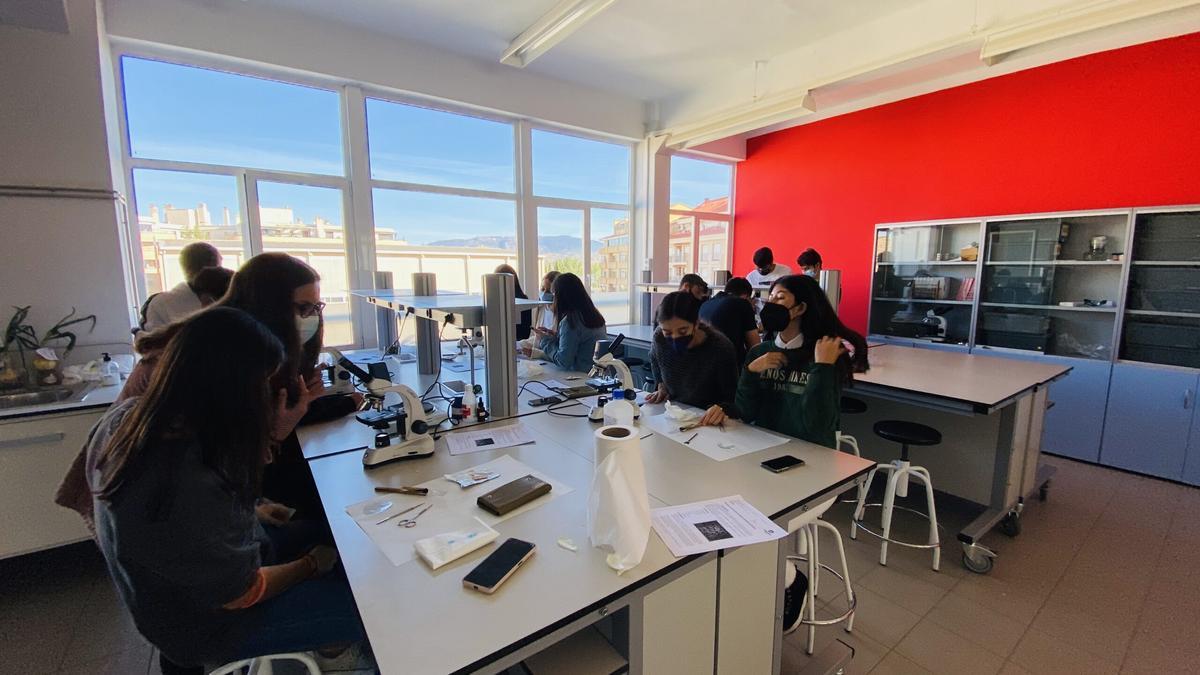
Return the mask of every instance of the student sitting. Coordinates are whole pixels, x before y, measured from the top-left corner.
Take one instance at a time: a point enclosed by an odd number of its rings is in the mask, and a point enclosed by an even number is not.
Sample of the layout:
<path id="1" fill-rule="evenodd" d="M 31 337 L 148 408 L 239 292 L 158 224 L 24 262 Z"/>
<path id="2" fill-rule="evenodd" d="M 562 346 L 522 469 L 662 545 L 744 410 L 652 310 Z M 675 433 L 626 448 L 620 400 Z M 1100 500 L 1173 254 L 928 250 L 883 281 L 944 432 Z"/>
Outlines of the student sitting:
<path id="1" fill-rule="evenodd" d="M 349 645 L 365 637 L 349 587 L 341 575 L 328 575 L 337 562 L 336 549 L 297 541 L 295 536 L 269 536 L 261 523 L 281 520 L 277 511 L 256 508 L 259 483 L 267 460 L 273 422 L 286 412 L 286 390 L 272 388 L 271 379 L 286 362 L 286 348 L 268 328 L 239 309 L 216 308 L 198 314 L 179 327 L 164 351 L 143 395 L 116 403 L 95 427 L 86 446 L 86 476 L 93 494 L 97 541 L 117 590 L 141 634 L 161 650 L 167 671 L 263 655 Z"/>
<path id="2" fill-rule="evenodd" d="M 205 268 L 221 266 L 222 256 L 213 245 L 203 242 L 195 242 L 183 247 L 180 253 L 180 263 L 186 280 L 171 289 L 151 296 L 142 308 L 139 330 L 152 331 L 184 318 L 202 308 L 200 293 L 194 284 L 197 275 Z"/>
<path id="3" fill-rule="evenodd" d="M 529 338 L 531 334 L 531 310 L 519 311 L 519 319 L 516 325 L 516 340 L 524 340 Z M 495 269 L 495 273 L 499 273 L 508 274 L 514 277 L 515 285 L 515 298 L 520 299 L 527 299 L 527 296 L 522 289 L 519 278 L 514 268 L 507 264 L 501 264 Z"/>
<path id="4" fill-rule="evenodd" d="M 703 302 L 709 298 L 710 292 L 709 286 L 705 280 L 697 274 L 691 273 L 682 276 L 678 290 L 690 293 L 699 301 Z"/>
<path id="5" fill-rule="evenodd" d="M 839 425 L 840 393 L 842 383 L 848 379 L 854 366 L 841 341 L 847 338 L 855 348 L 855 360 L 861 358 L 865 370 L 866 354 L 865 340 L 840 322 L 817 282 L 807 276 L 793 275 L 775 280 L 761 314 L 764 330 L 778 333 L 773 341 L 762 343 L 750 350 L 737 388 L 736 405 L 743 419 L 775 431 L 829 447 L 836 447 L 836 431 Z"/>
<path id="6" fill-rule="evenodd" d="M 538 336 L 538 350 L 547 358 L 563 369 L 584 372 L 591 370 L 595 343 L 606 338 L 605 320 L 594 304 L 578 276 L 572 273 L 565 273 L 557 276 L 552 287 L 553 298 L 552 311 L 556 329 L 549 329 L 539 326 L 534 330 Z M 526 354 L 535 355 L 533 348 L 526 348 Z"/>
<path id="7" fill-rule="evenodd" d="M 748 350 L 761 342 L 757 324 L 756 312 L 751 301 L 752 287 L 746 279 L 736 276 L 728 281 L 723 291 L 700 306 L 700 318 L 720 331 L 734 345 L 739 365 L 743 363 Z"/>
<path id="8" fill-rule="evenodd" d="M 658 384 L 657 391 L 646 397 L 646 403 L 657 403 L 669 400 L 706 409 L 700 423 L 705 425 L 720 425 L 735 410 L 733 405 L 737 384 L 738 363 L 734 347 L 721 332 L 700 321 L 700 301 L 687 291 L 678 291 L 666 295 L 659 307 L 657 317 L 658 325 L 650 352 L 651 367 Z"/>

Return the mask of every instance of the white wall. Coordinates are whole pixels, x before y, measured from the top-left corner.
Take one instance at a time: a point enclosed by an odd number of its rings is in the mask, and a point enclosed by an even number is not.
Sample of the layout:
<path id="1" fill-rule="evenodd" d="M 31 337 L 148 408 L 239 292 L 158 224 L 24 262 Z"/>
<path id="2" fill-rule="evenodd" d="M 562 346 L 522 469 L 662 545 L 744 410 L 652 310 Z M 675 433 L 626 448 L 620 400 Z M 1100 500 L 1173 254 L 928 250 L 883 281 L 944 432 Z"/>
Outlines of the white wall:
<path id="1" fill-rule="evenodd" d="M 473 59 L 428 46 L 251 2 L 229 1 L 199 2 L 192 0 L 105 0 L 107 25 L 111 36 L 218 54 L 259 64 L 267 64 L 424 95 L 633 139 L 644 136 L 643 101 L 557 80 L 500 64 Z"/>
<path id="2" fill-rule="evenodd" d="M 69 35 L 0 25 L 0 159 L 0 184 L 113 190 L 101 90 L 99 41 L 95 0 L 68 0 Z M 81 344 L 129 343 L 130 336 L 116 212 L 113 202 L 0 196 L 0 324 L 7 324 L 13 305 L 34 305 L 31 319 L 40 333 L 76 306 L 81 313 L 95 313 L 100 319 L 93 334 L 81 336 Z M 81 358 L 94 350 L 81 350 Z"/>

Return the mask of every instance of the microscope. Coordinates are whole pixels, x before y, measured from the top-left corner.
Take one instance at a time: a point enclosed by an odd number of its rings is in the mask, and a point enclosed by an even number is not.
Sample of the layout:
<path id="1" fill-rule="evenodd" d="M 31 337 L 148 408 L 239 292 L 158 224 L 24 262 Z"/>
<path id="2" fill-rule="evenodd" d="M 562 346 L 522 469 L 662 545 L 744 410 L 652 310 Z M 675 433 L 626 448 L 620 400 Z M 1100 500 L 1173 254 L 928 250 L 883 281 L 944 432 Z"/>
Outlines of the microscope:
<path id="1" fill-rule="evenodd" d="M 615 388 L 626 389 L 634 389 L 634 381 L 628 365 L 618 359 L 614 355 L 623 342 L 624 334 L 619 334 L 616 339 L 609 344 L 605 344 L 606 341 L 598 341 L 595 348 L 593 359 L 593 367 L 589 374 L 588 384 L 605 391 Z"/>
<path id="2" fill-rule="evenodd" d="M 374 377 L 335 349 L 329 347 L 328 351 L 337 365 L 361 380 L 368 390 L 360 413 L 355 419 L 380 431 L 376 438 L 376 447 L 366 449 L 362 459 L 365 468 L 372 468 L 392 461 L 430 457 L 434 451 L 434 440 L 427 434 L 430 430 L 420 398 L 414 390 L 403 384 L 394 384 L 385 378 Z M 403 404 L 403 412 L 383 408 L 384 399 L 387 393 L 397 393 Z M 397 442 L 393 442 L 387 430 L 393 420 L 396 424 Z"/>

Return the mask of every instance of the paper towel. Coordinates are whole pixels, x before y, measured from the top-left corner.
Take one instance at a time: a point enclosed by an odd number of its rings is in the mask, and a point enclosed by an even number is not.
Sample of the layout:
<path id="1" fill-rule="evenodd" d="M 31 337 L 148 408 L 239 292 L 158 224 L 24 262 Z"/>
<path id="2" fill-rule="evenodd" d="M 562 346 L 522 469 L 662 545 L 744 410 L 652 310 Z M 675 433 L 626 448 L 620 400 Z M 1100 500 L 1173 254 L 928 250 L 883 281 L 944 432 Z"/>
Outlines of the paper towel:
<path id="1" fill-rule="evenodd" d="M 628 426 L 611 425 L 602 427 L 595 432 L 594 459 L 594 472 L 588 504 L 588 526 L 589 538 L 593 546 L 609 551 L 606 561 L 608 565 L 619 573 L 632 568 L 640 563 L 647 545 L 651 527 L 649 503 L 639 439 L 637 430 Z"/>

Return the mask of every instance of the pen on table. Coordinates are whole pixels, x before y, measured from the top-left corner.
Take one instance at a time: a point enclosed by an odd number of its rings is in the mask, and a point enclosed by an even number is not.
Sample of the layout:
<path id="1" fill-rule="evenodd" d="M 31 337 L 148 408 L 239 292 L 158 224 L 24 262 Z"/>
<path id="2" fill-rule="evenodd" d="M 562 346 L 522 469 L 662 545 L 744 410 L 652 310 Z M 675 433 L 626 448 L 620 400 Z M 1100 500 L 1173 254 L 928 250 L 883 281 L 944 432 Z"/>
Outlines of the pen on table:
<path id="1" fill-rule="evenodd" d="M 698 432 L 692 435 L 688 440 L 683 443 L 687 445 L 698 436 Z"/>
<path id="2" fill-rule="evenodd" d="M 389 493 L 413 495 L 420 496 L 424 496 L 428 494 L 429 488 L 411 487 L 405 486 L 399 487 L 377 486 L 373 489 L 378 493 Z"/>
<path id="3" fill-rule="evenodd" d="M 644 440 L 652 436 L 654 432 L 650 432 L 645 435 L 640 437 L 639 440 Z"/>

